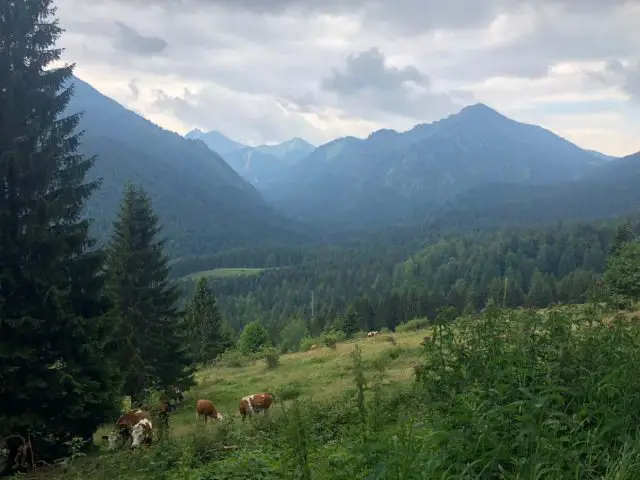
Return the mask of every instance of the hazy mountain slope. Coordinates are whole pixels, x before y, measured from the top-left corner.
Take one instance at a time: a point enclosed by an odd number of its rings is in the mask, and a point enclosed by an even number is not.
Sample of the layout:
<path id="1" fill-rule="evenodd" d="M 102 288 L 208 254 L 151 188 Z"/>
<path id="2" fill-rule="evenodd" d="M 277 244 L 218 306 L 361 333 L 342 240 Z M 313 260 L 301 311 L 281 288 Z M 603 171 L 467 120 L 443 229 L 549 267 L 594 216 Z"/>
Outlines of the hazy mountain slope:
<path id="1" fill-rule="evenodd" d="M 103 241 L 110 230 L 126 180 L 142 184 L 151 196 L 156 211 L 165 225 L 164 235 L 169 239 L 168 246 L 173 255 L 197 255 L 225 248 L 256 244 L 296 242 L 302 238 L 299 227 L 278 214 L 267 204 L 259 193 L 201 141 L 185 139 L 179 135 L 162 129 L 100 93 L 88 84 L 75 78 L 75 93 L 68 108 L 69 113 L 84 111 L 80 127 L 85 130 L 81 145 L 82 152 L 99 157 L 89 177 L 103 177 L 102 187 L 89 201 L 87 213 L 96 220 L 95 232 Z"/>
<path id="2" fill-rule="evenodd" d="M 424 217 L 445 202 L 465 191 L 492 182 L 531 184 L 549 184 L 580 178 L 595 165 L 605 161 L 541 127 L 516 122 L 481 104 L 477 104 L 437 122 L 419 125 L 404 133 L 387 130 L 376 131 L 366 139 L 342 138 L 319 147 L 308 157 L 294 166 L 283 178 L 262 190 L 267 200 L 293 217 L 324 224 L 349 225 L 364 223 L 412 222 Z"/>
<path id="3" fill-rule="evenodd" d="M 204 132 L 198 129 L 194 129 L 186 134 L 184 138 L 191 139 L 201 140 L 212 150 L 222 156 L 228 153 L 241 149 L 245 147 L 243 144 L 230 139 L 224 135 L 216 131 Z"/>
<path id="4" fill-rule="evenodd" d="M 260 188 L 282 177 L 286 171 L 303 158 L 309 155 L 316 147 L 299 138 L 294 139 L 275 145 L 264 145 L 252 147 L 243 147 L 221 154 L 225 161 L 247 181 Z"/>
<path id="5" fill-rule="evenodd" d="M 597 167 L 581 180 L 546 186 L 524 186 L 511 184 L 491 184 L 469 191 L 455 199 L 443 208 L 431 226 L 442 229 L 466 229 L 480 227 L 500 227 L 510 225 L 529 225 L 545 223 L 561 220 L 586 220 L 640 213 L 640 152 L 621 159 L 611 160 Z"/>

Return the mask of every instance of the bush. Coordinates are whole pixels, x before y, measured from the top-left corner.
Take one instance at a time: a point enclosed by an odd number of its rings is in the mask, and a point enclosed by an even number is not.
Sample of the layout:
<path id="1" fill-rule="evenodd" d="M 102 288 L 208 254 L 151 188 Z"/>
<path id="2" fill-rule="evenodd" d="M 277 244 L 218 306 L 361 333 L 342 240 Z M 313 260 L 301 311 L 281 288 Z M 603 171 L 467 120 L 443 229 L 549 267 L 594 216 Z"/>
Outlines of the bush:
<path id="1" fill-rule="evenodd" d="M 240 336 L 238 344 L 241 352 L 246 355 L 258 352 L 265 347 L 271 346 L 268 332 L 259 320 L 255 321 L 250 323 L 245 326 Z"/>
<path id="2" fill-rule="evenodd" d="M 263 350 L 262 355 L 265 361 L 268 368 L 274 368 L 278 366 L 280 362 L 280 354 L 277 348 L 270 347 Z"/>
<path id="3" fill-rule="evenodd" d="M 405 332 L 411 332 L 421 330 L 426 328 L 430 326 L 429 318 L 418 318 L 408 321 L 407 323 L 398 325 L 396 328 L 396 332 L 402 333 Z"/>
<path id="4" fill-rule="evenodd" d="M 337 343 L 346 339 L 346 335 L 342 331 L 336 330 L 338 331 L 333 331 L 323 334 L 322 339 L 322 343 L 326 346 L 333 349 L 337 348 Z"/>
<path id="5" fill-rule="evenodd" d="M 280 346 L 282 352 L 295 352 L 299 351 L 302 340 L 308 336 L 308 328 L 306 322 L 300 318 L 294 318 L 280 331 Z"/>
<path id="6" fill-rule="evenodd" d="M 236 349 L 229 349 L 217 357 L 216 365 L 224 367 L 239 368 L 248 365 L 252 360 L 252 359 Z"/>
<path id="7" fill-rule="evenodd" d="M 300 382 L 295 381 L 282 385 L 280 388 L 275 394 L 278 400 L 283 401 L 292 400 L 298 398 L 301 394 L 302 389 Z"/>
<path id="8" fill-rule="evenodd" d="M 317 345 L 323 343 L 319 340 L 311 337 L 306 336 L 308 337 L 303 338 L 300 343 L 300 351 L 301 351 L 305 352 L 310 350 L 312 345 Z"/>

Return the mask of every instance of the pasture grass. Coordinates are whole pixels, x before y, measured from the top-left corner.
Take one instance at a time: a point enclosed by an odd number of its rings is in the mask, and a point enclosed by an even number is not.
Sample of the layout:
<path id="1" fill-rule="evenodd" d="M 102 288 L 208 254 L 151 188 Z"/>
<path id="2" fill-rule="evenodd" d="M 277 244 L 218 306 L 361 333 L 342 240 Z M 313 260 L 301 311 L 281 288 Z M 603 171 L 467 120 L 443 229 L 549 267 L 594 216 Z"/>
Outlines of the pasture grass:
<path id="1" fill-rule="evenodd" d="M 169 436 L 148 449 L 107 453 L 81 458 L 40 478 L 104 478 L 214 480 L 230 479 L 404 479 L 630 479 L 640 479 L 640 317 L 632 312 L 608 313 L 594 305 L 548 309 L 544 311 L 499 311 L 495 309 L 425 330 L 378 336 L 281 356 L 279 365 L 269 368 L 263 360 L 241 367 L 211 367 L 198 372 L 198 386 L 187 395 L 186 407 L 173 415 Z M 266 390 L 274 393 L 277 401 L 271 413 L 241 423 L 236 409 L 243 395 Z M 224 421 L 197 425 L 193 409 L 196 398 L 210 398 L 226 416 Z M 418 382 L 413 379 L 413 365 L 420 363 L 424 369 Z M 419 345 L 426 333 L 434 339 L 425 346 Z"/>
<path id="2" fill-rule="evenodd" d="M 206 278 L 213 277 L 224 278 L 246 276 L 255 276 L 270 268 L 217 268 L 215 269 L 195 272 L 182 277 L 184 279 L 196 279 L 202 277 Z"/>

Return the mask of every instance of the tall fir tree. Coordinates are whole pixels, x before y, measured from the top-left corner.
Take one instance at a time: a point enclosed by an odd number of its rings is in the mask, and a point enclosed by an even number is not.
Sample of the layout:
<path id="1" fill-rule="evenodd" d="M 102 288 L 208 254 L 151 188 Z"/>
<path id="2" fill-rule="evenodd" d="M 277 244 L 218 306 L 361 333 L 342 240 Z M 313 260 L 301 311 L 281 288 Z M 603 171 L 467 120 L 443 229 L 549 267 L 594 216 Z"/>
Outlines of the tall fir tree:
<path id="1" fill-rule="evenodd" d="M 114 223 L 113 232 L 107 251 L 108 293 L 114 305 L 114 312 L 117 319 L 116 331 L 119 342 L 119 362 L 124 378 L 123 394 L 131 396 L 133 401 L 140 401 L 144 399 L 146 389 L 153 388 L 165 389 L 171 386 L 186 388 L 194 384 L 192 361 L 188 353 L 187 337 L 184 333 L 182 312 L 178 311 L 175 305 L 180 293 L 176 285 L 170 283 L 168 261 L 163 252 L 164 240 L 156 238 L 162 229 L 148 196 L 142 188 L 136 188 L 129 182 L 125 187 L 119 213 Z"/>
<path id="2" fill-rule="evenodd" d="M 186 310 L 186 330 L 188 334 L 191 355 L 194 361 L 202 363 L 215 359 L 226 347 L 228 341 L 223 330 L 223 321 L 218 308 L 214 294 L 206 278 L 200 277 L 196 285 L 196 291 Z"/>
<path id="3" fill-rule="evenodd" d="M 73 64 L 51 69 L 50 63 L 60 60 L 61 50 L 54 46 L 61 33 L 51 0 L 21 0 L 0 2 L 0 351 L 0 438 L 13 434 L 32 436 L 42 458 L 50 460 L 66 454 L 63 442 L 76 435 L 89 440 L 97 427 L 117 411 L 117 378 L 109 360 L 109 325 L 104 318 L 109 306 L 103 295 L 103 252 L 96 248 L 88 233 L 89 221 L 80 217 L 87 200 L 99 185 L 99 181 L 86 182 L 86 175 L 96 160 L 77 153 L 81 132 L 75 131 L 81 118 L 79 114 L 63 116 L 72 94 Z M 56 446 L 49 450 L 44 447 L 49 441 Z"/>

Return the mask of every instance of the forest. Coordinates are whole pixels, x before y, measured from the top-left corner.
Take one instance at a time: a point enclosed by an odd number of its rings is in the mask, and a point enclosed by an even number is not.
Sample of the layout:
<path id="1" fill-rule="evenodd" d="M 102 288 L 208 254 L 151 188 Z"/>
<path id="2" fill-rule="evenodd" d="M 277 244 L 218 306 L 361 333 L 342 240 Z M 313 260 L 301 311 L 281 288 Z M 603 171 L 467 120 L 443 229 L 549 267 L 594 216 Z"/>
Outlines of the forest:
<path id="1" fill-rule="evenodd" d="M 509 307 L 544 307 L 554 303 L 582 303 L 604 271 L 607 256 L 619 227 L 628 223 L 633 233 L 640 231 L 637 219 L 627 218 L 587 223 L 564 223 L 546 227 L 477 231 L 435 236 L 422 242 L 414 240 L 399 242 L 361 244 L 356 246 L 328 246 L 264 251 L 263 261 L 254 255 L 260 250 L 238 251 L 219 255 L 201 263 L 209 268 L 221 268 L 238 266 L 271 267 L 254 275 L 206 279 L 217 297 L 221 311 L 232 327 L 238 330 L 257 318 L 267 327 L 275 344 L 279 343 L 279 333 L 289 321 L 304 319 L 312 336 L 332 328 L 340 328 L 340 323 L 348 311 L 355 311 L 360 330 L 390 328 L 416 317 L 434 318 L 439 307 L 452 306 L 459 312 L 480 311 L 490 299 Z M 179 282 L 184 302 L 191 297 L 197 280 L 187 276 Z"/>

